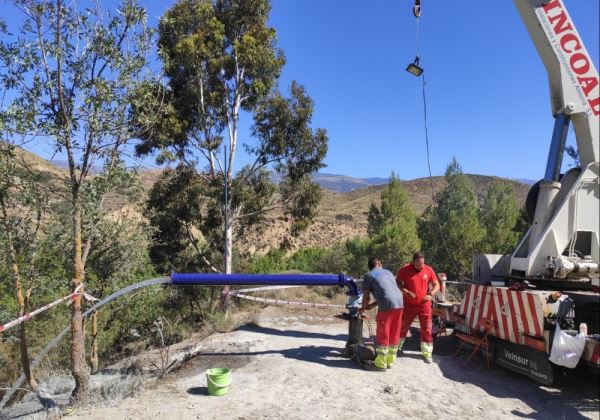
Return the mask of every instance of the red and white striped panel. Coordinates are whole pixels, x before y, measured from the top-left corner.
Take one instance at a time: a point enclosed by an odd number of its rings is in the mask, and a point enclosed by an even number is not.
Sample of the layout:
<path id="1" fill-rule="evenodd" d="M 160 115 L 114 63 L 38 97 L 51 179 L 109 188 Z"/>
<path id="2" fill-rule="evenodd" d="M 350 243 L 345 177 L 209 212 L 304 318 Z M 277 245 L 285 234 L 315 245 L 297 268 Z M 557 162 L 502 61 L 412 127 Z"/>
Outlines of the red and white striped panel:
<path id="1" fill-rule="evenodd" d="M 543 325 L 543 303 L 542 296 L 531 292 L 519 292 L 500 287 L 471 285 L 459 309 L 459 314 L 465 316 L 465 324 L 474 329 L 479 321 L 483 317 L 496 321 L 497 327 L 491 334 L 500 338 L 518 344 L 530 345 L 526 337 L 538 337 L 542 340 L 544 335 Z"/>

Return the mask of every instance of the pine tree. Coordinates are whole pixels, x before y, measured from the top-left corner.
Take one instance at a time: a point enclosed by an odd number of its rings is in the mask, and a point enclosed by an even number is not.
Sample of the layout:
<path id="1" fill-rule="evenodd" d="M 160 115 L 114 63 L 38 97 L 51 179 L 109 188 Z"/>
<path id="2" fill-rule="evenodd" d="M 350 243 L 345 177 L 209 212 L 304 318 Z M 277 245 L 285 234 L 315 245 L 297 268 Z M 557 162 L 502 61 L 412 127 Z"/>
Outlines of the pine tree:
<path id="1" fill-rule="evenodd" d="M 474 188 L 471 182 L 463 172 L 457 160 L 453 158 L 446 171 L 445 176 L 447 183 L 446 188 L 436 195 L 433 205 L 426 210 L 421 220 L 419 231 L 423 244 L 423 249 L 428 256 L 428 260 L 438 271 L 445 271 L 454 277 L 470 276 L 473 255 L 477 253 L 485 232 L 479 221 L 478 208 Z"/>
<path id="2" fill-rule="evenodd" d="M 417 218 L 410 205 L 408 195 L 402 186 L 399 177 L 392 172 L 388 186 L 383 192 L 381 206 L 377 207 L 373 203 L 369 212 L 369 225 L 370 239 L 369 250 L 372 255 L 381 259 L 385 266 L 392 270 L 396 270 L 410 259 L 411 254 L 420 248 L 420 242 L 417 232 Z"/>
<path id="3" fill-rule="evenodd" d="M 373 201 L 369 207 L 369 211 L 367 217 L 368 226 L 367 227 L 367 233 L 369 237 L 373 236 L 377 233 L 383 228 L 384 222 L 380 209 Z"/>
<path id="4" fill-rule="evenodd" d="M 515 199 L 513 187 L 509 183 L 499 180 L 495 180 L 489 186 L 480 214 L 480 221 L 486 233 L 481 245 L 481 251 L 488 253 L 498 254 L 506 254 L 512 251 L 515 247 L 519 238 L 519 233 L 515 229 L 519 216 L 519 209 Z"/>

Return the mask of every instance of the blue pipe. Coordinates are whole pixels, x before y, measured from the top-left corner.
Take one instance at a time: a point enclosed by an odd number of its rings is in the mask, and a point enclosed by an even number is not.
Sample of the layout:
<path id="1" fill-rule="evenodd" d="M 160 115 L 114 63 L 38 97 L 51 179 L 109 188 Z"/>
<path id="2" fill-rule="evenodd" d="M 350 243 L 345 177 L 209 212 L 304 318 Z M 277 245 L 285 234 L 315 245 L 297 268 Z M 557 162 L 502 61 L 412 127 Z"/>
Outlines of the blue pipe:
<path id="1" fill-rule="evenodd" d="M 355 296 L 359 296 L 358 286 L 354 280 L 341 273 L 337 275 L 327 274 L 232 274 L 210 273 L 179 273 L 173 272 L 171 275 L 172 284 L 176 286 L 181 285 L 209 286 L 232 285 L 293 285 L 316 286 L 331 286 L 348 287 L 348 295 Z"/>

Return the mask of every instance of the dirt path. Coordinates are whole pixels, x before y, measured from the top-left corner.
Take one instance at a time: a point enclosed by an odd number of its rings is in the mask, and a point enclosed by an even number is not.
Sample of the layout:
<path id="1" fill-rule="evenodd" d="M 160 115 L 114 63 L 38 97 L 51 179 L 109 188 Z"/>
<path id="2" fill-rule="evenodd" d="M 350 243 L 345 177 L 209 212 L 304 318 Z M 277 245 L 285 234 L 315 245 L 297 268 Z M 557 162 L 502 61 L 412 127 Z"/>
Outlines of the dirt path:
<path id="1" fill-rule="evenodd" d="M 109 407 L 81 409 L 68 417 L 78 419 L 136 419 L 140 418 L 189 419 L 204 418 L 245 419 L 282 418 L 290 419 L 405 418 L 508 418 L 512 417 L 541 418 L 598 418 L 599 402 L 598 387 L 593 378 L 577 379 L 565 390 L 542 387 L 525 378 L 496 367 L 487 372 L 479 359 L 462 370 L 451 356 L 451 338 L 441 337 L 434 353 L 435 364 L 425 365 L 416 351 L 417 343 L 413 341 L 408 348 L 414 349 L 398 360 L 394 368 L 384 373 L 366 371 L 341 356 L 347 333 L 347 323 L 333 317 L 334 312 L 307 310 L 288 311 L 277 308 L 266 308 L 255 325 L 246 326 L 229 333 L 213 335 L 203 340 L 204 352 L 155 387 Z M 229 367 L 232 371 L 232 383 L 228 396 L 208 397 L 204 370 L 209 367 Z"/>

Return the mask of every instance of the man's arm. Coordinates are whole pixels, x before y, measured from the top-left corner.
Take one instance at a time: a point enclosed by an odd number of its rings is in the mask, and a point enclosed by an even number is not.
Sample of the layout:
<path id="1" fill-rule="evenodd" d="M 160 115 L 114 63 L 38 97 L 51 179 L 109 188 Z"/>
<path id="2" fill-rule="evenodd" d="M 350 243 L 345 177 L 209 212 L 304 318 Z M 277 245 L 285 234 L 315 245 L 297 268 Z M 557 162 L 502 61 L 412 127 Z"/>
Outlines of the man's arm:
<path id="1" fill-rule="evenodd" d="M 432 282 L 433 283 L 433 287 L 431 291 L 431 295 L 435 295 L 439 290 L 440 292 L 440 284 L 436 277 Z"/>
<path id="2" fill-rule="evenodd" d="M 436 294 L 440 289 L 440 284 L 436 274 L 433 270 L 431 270 L 431 274 L 432 274 L 430 282 L 431 283 L 433 284 L 433 287 L 431 291 L 425 296 L 425 300 L 432 300 L 432 296 Z"/>
<path id="3" fill-rule="evenodd" d="M 364 312 L 369 309 L 370 293 L 370 289 L 364 288 L 363 291 L 362 306 L 360 310 L 358 311 L 361 316 L 363 316 Z"/>
<path id="4" fill-rule="evenodd" d="M 411 292 L 411 291 L 404 287 L 404 282 L 400 276 L 400 271 L 397 273 L 396 280 L 397 285 L 401 292 L 413 298 L 416 296 L 415 293 Z"/>

